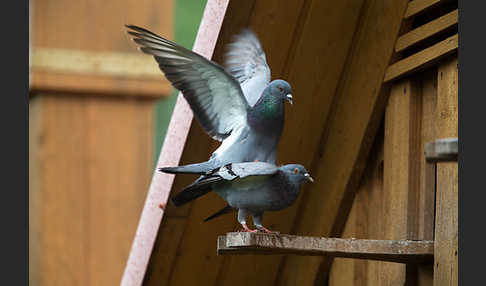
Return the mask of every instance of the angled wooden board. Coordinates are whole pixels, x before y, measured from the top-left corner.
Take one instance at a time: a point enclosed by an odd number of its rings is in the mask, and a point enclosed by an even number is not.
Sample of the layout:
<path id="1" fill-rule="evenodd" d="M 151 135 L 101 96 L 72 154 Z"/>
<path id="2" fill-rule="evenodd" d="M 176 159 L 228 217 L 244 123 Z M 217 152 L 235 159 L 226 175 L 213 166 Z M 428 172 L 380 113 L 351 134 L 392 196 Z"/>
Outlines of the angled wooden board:
<path id="1" fill-rule="evenodd" d="M 359 182 L 369 150 L 384 110 L 384 105 L 387 94 L 381 91 L 383 77 L 390 60 L 403 16 L 408 1 L 371 1 L 366 3 L 353 42 L 354 47 L 346 62 L 346 68 L 342 75 L 331 110 L 332 110 L 323 133 L 320 147 L 314 162 L 316 182 L 314 187 L 326 191 L 305 193 L 298 217 L 293 228 L 293 233 L 305 235 L 336 236 L 340 234 L 352 202 L 352 196 Z M 305 284 L 325 283 L 330 263 L 325 258 L 305 259 L 288 255 L 280 269 L 279 285 L 294 285 L 298 280 Z M 382 33 L 375 33 L 378 29 Z M 362 67 L 369 67 L 366 71 Z"/>
<path id="2" fill-rule="evenodd" d="M 121 285 L 141 285 L 148 265 L 154 244 L 164 211 L 159 205 L 167 203 L 170 190 L 174 179 L 173 175 L 161 173 L 154 170 L 152 180 L 132 246 L 122 279 Z M 158 160 L 157 167 L 178 165 L 192 120 L 193 114 L 183 96 L 179 95 L 171 120 L 167 133 L 165 141 Z M 193 49 L 204 56 L 211 57 L 219 32 L 224 16 L 228 1 L 216 1 L 208 0 L 203 18 Z"/>

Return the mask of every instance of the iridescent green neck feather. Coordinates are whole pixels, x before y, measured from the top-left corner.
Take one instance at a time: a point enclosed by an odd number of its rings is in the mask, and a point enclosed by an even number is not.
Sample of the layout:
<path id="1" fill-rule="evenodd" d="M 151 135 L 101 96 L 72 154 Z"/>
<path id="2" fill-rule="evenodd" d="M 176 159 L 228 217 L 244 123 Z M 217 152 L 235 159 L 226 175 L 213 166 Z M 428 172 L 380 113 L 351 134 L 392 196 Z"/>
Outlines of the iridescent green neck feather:
<path id="1" fill-rule="evenodd" d="M 284 103 L 281 97 L 277 95 L 272 94 L 269 88 L 264 91 L 264 92 L 253 108 L 249 111 L 248 116 L 248 120 L 251 127 L 258 131 L 270 132 L 272 133 L 277 132 L 281 132 L 283 126 L 284 110 Z"/>

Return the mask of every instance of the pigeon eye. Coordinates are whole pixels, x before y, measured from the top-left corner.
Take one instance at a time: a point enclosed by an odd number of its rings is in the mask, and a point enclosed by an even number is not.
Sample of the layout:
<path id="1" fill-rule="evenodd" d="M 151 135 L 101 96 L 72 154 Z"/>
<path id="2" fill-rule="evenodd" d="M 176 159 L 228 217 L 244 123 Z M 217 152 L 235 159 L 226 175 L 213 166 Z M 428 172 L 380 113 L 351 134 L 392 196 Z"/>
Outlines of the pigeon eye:
<path id="1" fill-rule="evenodd" d="M 279 87 L 279 91 L 282 92 L 283 92 L 283 88 L 281 87 Z"/>
<path id="2" fill-rule="evenodd" d="M 297 168 L 296 167 L 293 171 L 294 174 L 299 174 L 299 169 Z"/>

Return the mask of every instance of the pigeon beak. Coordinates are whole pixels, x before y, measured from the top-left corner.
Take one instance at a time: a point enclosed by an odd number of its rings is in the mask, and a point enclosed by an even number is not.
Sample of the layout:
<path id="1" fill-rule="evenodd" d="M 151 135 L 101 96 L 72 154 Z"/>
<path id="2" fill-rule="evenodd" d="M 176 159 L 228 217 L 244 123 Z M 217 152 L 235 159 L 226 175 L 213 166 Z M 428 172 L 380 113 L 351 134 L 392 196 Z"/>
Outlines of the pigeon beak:
<path id="1" fill-rule="evenodd" d="M 291 94 L 287 94 L 286 96 L 287 102 L 288 100 L 290 104 L 293 105 L 293 98 Z"/>
<path id="2" fill-rule="evenodd" d="M 310 175 L 309 173 L 305 173 L 304 175 L 307 179 L 308 180 L 313 183 L 314 181 L 314 180 Z"/>

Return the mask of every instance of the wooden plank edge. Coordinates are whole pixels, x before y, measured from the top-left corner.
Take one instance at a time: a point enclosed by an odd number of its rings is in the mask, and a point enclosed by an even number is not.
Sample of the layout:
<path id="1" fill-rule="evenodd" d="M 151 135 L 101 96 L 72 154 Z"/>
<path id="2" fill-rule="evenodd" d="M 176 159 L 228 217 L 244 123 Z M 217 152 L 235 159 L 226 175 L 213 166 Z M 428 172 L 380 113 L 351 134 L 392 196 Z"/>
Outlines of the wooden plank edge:
<path id="1" fill-rule="evenodd" d="M 404 16 L 404 19 L 407 19 L 411 17 L 427 11 L 428 10 L 434 7 L 439 4 L 441 0 L 413 0 L 409 2 L 409 3 Z"/>
<path id="2" fill-rule="evenodd" d="M 172 87 L 170 83 L 162 77 L 156 80 L 150 79 L 115 77 L 107 75 L 84 75 L 56 73 L 34 70 L 31 73 L 31 80 L 29 88 L 32 95 L 41 92 L 60 92 L 84 94 L 109 95 L 118 96 L 131 96 L 144 97 L 156 99 L 171 95 L 172 93 Z"/>
<path id="3" fill-rule="evenodd" d="M 383 261 L 405 263 L 419 263 L 433 261 L 434 245 L 433 241 L 389 240 L 379 240 L 332 238 L 286 235 L 250 233 L 229 233 L 218 237 L 217 243 L 217 251 L 218 255 L 245 255 L 258 254 L 267 255 L 290 254 L 306 256 L 319 256 L 328 255 L 332 257 L 351 258 Z"/>
<path id="4" fill-rule="evenodd" d="M 159 155 L 157 166 L 154 171 L 149 189 L 132 245 L 120 285 L 125 286 L 142 285 L 150 258 L 164 212 L 160 207 L 161 204 L 166 204 L 171 190 L 175 175 L 155 171 L 160 167 L 165 166 L 174 166 L 178 164 L 181 157 L 193 118 L 193 114 L 185 98 L 179 93 L 169 125 L 163 146 Z M 194 44 L 193 49 L 196 52 L 210 59 L 214 50 L 228 5 L 229 0 L 208 0 L 206 5 Z"/>
<path id="5" fill-rule="evenodd" d="M 398 38 L 396 42 L 395 49 L 396 52 L 400 52 L 417 44 L 425 40 L 458 24 L 458 9 L 453 11 L 434 20 L 406 33 Z"/>
<path id="6" fill-rule="evenodd" d="M 458 158 L 458 138 L 446 138 L 440 139 L 426 144 L 425 152 L 426 154 L 426 160 L 429 162 L 457 162 Z"/>
<path id="7" fill-rule="evenodd" d="M 458 48 L 458 34 L 456 34 L 432 46 L 414 54 L 391 65 L 387 68 L 384 79 L 384 83 L 399 79 L 414 72 L 422 70 L 432 65 L 444 57 L 456 52 Z"/>
<path id="8" fill-rule="evenodd" d="M 163 74 L 159 69 L 157 63 L 152 56 L 144 54 L 140 52 L 137 53 L 133 52 L 129 53 L 112 51 L 108 52 L 103 52 L 68 49 L 36 47 L 32 49 L 32 60 L 31 65 L 33 70 L 41 70 L 55 72 L 79 74 L 100 75 L 107 75 L 131 78 L 146 78 L 159 79 Z M 127 35 L 127 45 L 132 45 L 135 51 L 136 45 L 134 45 Z"/>

